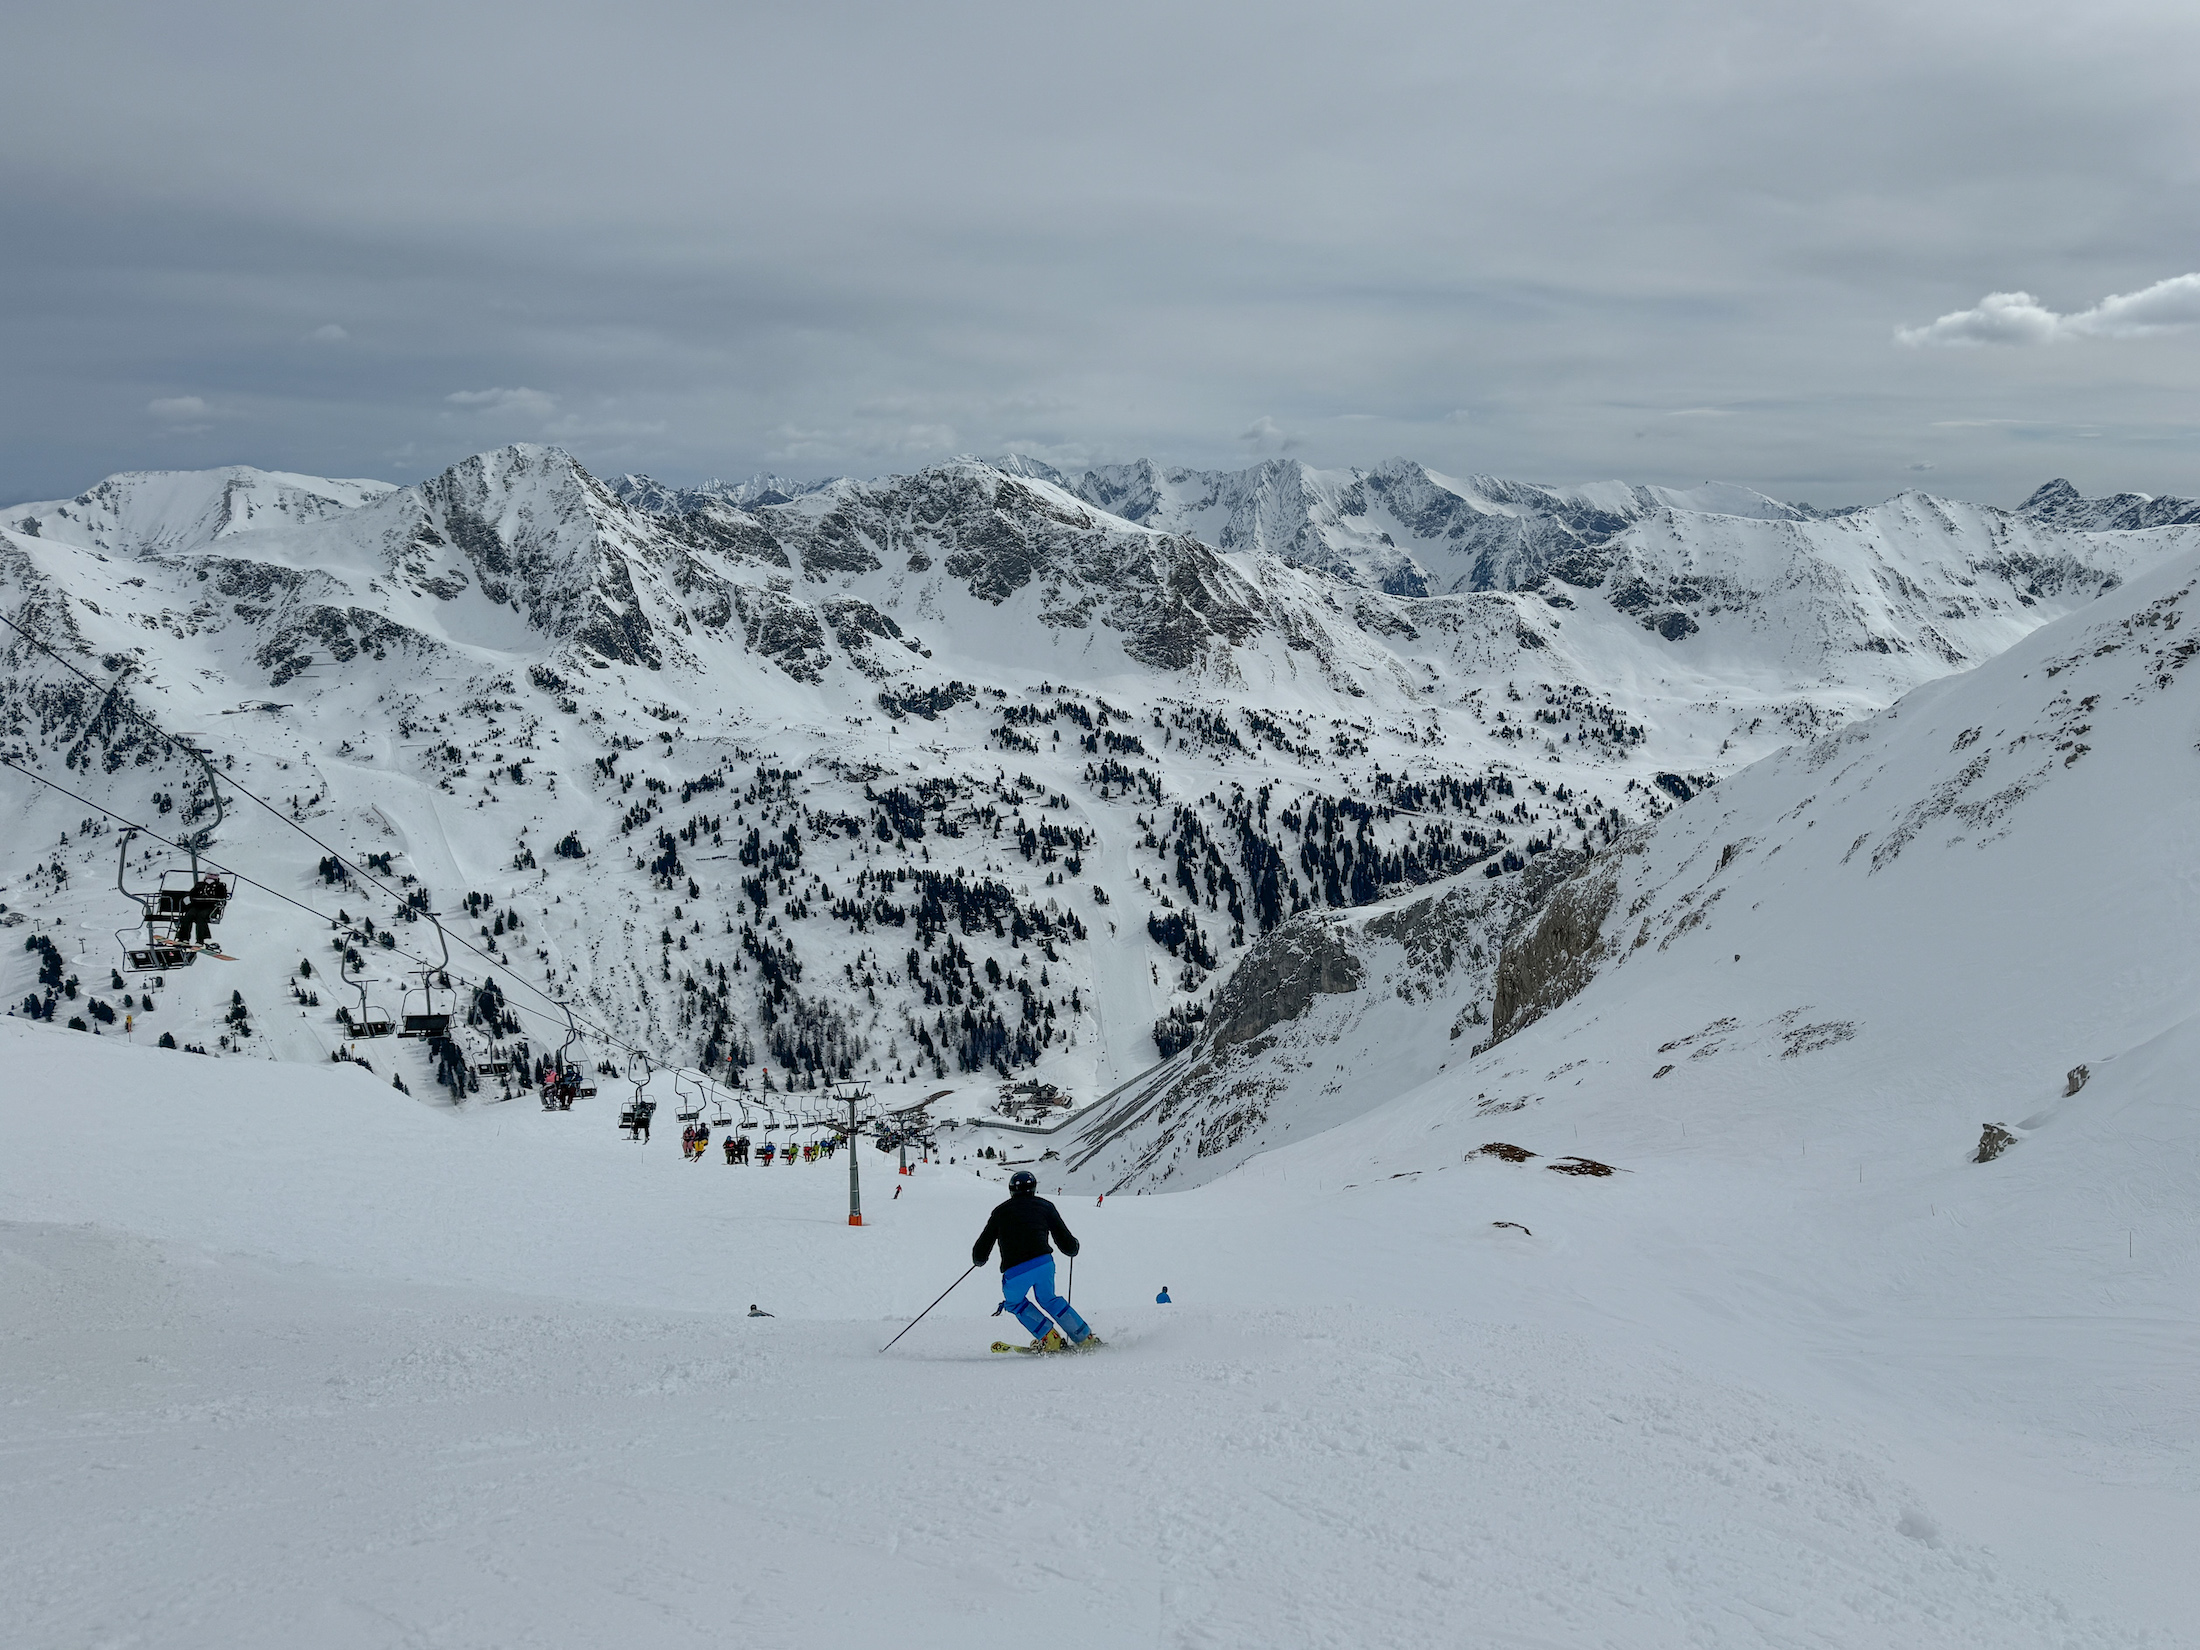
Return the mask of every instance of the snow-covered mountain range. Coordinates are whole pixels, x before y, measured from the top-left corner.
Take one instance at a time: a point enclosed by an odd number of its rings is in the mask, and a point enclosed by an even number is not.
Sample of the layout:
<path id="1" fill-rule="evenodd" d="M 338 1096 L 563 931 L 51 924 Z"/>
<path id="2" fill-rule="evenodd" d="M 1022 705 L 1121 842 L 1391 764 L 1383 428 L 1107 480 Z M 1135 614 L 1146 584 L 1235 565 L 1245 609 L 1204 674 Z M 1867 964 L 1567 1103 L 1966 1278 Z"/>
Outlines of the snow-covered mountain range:
<path id="1" fill-rule="evenodd" d="M 1910 495 L 1844 515 L 1704 512 L 1664 499 L 1493 588 L 1399 596 L 1362 566 L 1110 513 L 1075 484 L 973 462 L 761 502 L 608 489 L 556 451 L 516 447 L 401 490 L 248 472 L 138 478 L 0 515 L 0 614 L 63 655 L 0 636 L 0 753 L 51 784 L 0 768 L 1 1031 L 0 1372 L 21 1493 L 0 1498 L 0 1530 L 28 1580 L 0 1608 L 24 1642 L 115 1638 L 157 1618 L 189 1643 L 592 1638 L 806 1645 L 859 1626 L 939 1645 L 1029 1635 L 1035 1597 L 1064 1643 L 1450 1643 L 1464 1620 L 1494 1643 L 2169 1647 L 2192 1641 L 2195 1169 L 2200 527 L 2178 500 L 2083 500 L 2053 484 L 2016 512 Z M 959 1119 L 1028 1078 L 1098 1101 L 1042 1140 L 990 1117 L 904 1179 L 861 1150 L 866 1226 L 842 1225 L 849 1175 L 699 1163 L 613 1137 L 616 1084 L 567 1115 L 437 1091 L 424 1045 L 352 1041 L 334 971 L 355 958 L 374 1008 L 413 1008 L 432 910 L 455 933 L 466 1047 L 554 1052 L 571 1002 L 591 1066 L 630 1043 L 752 1083 L 721 1110 L 817 1140 L 817 1105 L 757 1090 L 857 1074 L 883 1111 L 939 1094 Z M 1108 1345 L 1092 1358 L 989 1358 L 991 1292 L 947 1286 L 1012 1167 L 1035 1163 L 1084 1243 L 1066 1281 Z M 238 960 L 120 979 L 116 827 L 99 809 L 212 842 L 246 882 L 220 929 Z M 1001 1494 L 1001 1413 L 1075 1421 Z M 701 1529 L 739 1555 L 723 1596 L 674 1561 Z M 225 815 L 167 735 L 207 750 Z M 132 885 L 177 857 L 136 841 Z"/>
<path id="2" fill-rule="evenodd" d="M 1406 459 L 1361 469 L 1321 471 L 1294 460 L 1274 460 L 1243 471 L 1200 471 L 1138 463 L 1093 468 L 1073 477 L 1030 459 L 999 460 L 1002 468 L 1043 477 L 1124 518 L 1168 530 L 1193 533 L 1227 550 L 1260 551 L 1343 580 L 1407 596 L 1532 587 L 1550 572 L 1661 510 L 1787 522 L 1813 520 L 1821 513 L 1722 483 L 1687 491 L 1612 483 L 1559 490 L 1485 475 L 1455 480 Z"/>
<path id="3" fill-rule="evenodd" d="M 1220 991 L 1213 1020 L 1190 1050 L 1082 1121 L 1065 1147 L 1072 1168 L 1108 1187 L 1206 1182 L 1260 1152 L 1362 1114 L 1362 1094 L 1438 1093 L 1457 1109 L 1455 1067 L 1473 1072 L 1472 1112 L 1495 1130 L 1550 1100 L 1557 1080 L 1649 1106 L 1720 1071 L 1733 1127 L 1752 1105 L 1828 1065 L 1920 1097 L 1937 1093 L 1995 1113 L 1959 1126 L 1938 1100 L 1929 1109 L 1951 1152 L 1992 1122 L 2008 1146 L 2062 1114 L 2043 1085 L 2081 1063 L 2097 1074 L 2128 1050 L 2158 1073 L 2152 1042 L 2189 1018 L 2190 946 L 2181 931 L 2191 788 L 2160 768 L 2187 758 L 2192 737 L 2180 692 L 2200 640 L 2186 633 L 2200 550 L 2185 548 L 1981 667 L 1925 684 L 1874 716 L 1783 749 L 1607 853 L 1530 872 L 1528 896 L 1500 908 L 1507 933 L 1487 962 L 1462 948 L 1490 930 L 1468 887 L 1299 919 L 1262 944 Z M 2113 850 L 2095 840 L 2099 818 L 2119 820 Z M 1862 1049 L 1791 1066 L 1855 1039 Z"/>
<path id="4" fill-rule="evenodd" d="M 0 653 L 6 753 L 133 821 L 205 809 L 193 766 L 123 712 L 202 736 L 230 782 L 276 808 L 232 807 L 215 854 L 276 891 L 243 890 L 223 935 L 246 961 L 175 978 L 147 1026 L 210 1042 L 243 992 L 255 1051 L 318 1060 L 345 1037 L 333 999 L 288 1020 L 299 960 L 330 953 L 326 929 L 276 894 L 341 912 L 378 1009 L 400 996 L 423 910 L 469 911 L 460 972 L 498 980 L 539 1058 L 560 997 L 606 1034 L 682 1062 L 817 1077 L 1045 1078 L 1088 1098 L 1193 1042 L 1239 958 L 1295 917 L 1381 938 L 1383 912 L 1420 891 L 1445 900 L 1443 1055 L 1489 1016 L 1499 942 L 1530 890 L 1759 756 L 1836 729 L 1990 656 L 2194 542 L 2192 509 L 2151 500 L 2082 501 L 2055 485 L 2015 512 L 1912 495 L 1832 515 L 1738 491 L 1454 483 L 1405 462 L 1344 474 L 1279 463 L 1228 476 L 1137 465 L 1064 478 L 1032 464 L 965 461 L 878 481 L 665 488 L 635 476 L 608 488 L 558 450 L 517 446 L 476 456 L 410 488 L 236 470 L 116 476 L 76 498 L 0 511 L 0 586 L 8 615 L 99 683 L 74 677 L 10 632 Z M 113 832 L 79 804 L 9 775 L 8 913 L 77 931 L 74 973 L 100 981 L 127 908 L 112 891 Z M 320 852 L 277 813 L 353 859 L 388 855 L 387 892 L 324 880 Z M 1250 1114 L 1227 1129 L 1230 1162 L 1268 1138 Z"/>

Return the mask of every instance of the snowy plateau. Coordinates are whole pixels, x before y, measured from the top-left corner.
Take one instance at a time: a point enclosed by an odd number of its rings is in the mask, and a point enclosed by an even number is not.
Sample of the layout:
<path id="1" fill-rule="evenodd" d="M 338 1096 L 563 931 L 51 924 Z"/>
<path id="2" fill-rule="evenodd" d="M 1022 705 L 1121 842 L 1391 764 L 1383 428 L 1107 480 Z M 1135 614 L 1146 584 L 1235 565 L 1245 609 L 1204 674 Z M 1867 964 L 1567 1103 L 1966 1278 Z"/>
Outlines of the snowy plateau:
<path id="1" fill-rule="evenodd" d="M 42 1646 L 2170 1646 L 2200 1643 L 2195 978 L 2200 960 L 2200 504 L 2047 485 L 2014 510 L 1926 496 L 1828 512 L 1727 486 L 1547 488 L 1413 465 L 1220 472 L 968 460 L 881 480 L 604 483 L 555 448 L 512 446 L 407 487 L 250 470 L 115 475 L 79 496 L 0 512 L 0 1398 L 0 1641 Z M 1028 1164 L 1082 1241 L 1074 1298 L 1108 1344 L 1085 1357 L 997 1358 L 990 1268 L 879 1348 L 954 1280 L 1010 1169 Z M 193 838 L 237 881 L 215 958 L 124 975 L 136 904 Z M 931 1102 L 909 1174 L 894 1151 L 730 1164 L 725 1135 L 819 1142 L 850 1082 L 874 1117 Z M 447 1041 L 357 1035 L 441 1000 L 457 1020 Z M 561 1112 L 535 1099 L 553 1064 L 595 1089 Z M 669 1103 L 649 1144 L 616 1127 L 637 1095 Z M 677 1110 L 724 1122 L 699 1160 L 681 1153 Z"/>

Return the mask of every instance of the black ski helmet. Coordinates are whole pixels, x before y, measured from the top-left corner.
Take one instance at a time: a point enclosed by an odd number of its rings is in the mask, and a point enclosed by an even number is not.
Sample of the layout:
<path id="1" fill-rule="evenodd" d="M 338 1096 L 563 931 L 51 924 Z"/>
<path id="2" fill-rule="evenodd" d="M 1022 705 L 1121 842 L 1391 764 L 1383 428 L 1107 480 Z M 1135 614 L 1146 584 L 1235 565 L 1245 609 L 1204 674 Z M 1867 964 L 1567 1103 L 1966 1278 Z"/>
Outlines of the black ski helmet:
<path id="1" fill-rule="evenodd" d="M 1013 1195 L 1023 1195 L 1035 1193 L 1037 1186 L 1036 1176 L 1028 1170 L 1019 1170 L 1010 1177 L 1009 1187 Z"/>

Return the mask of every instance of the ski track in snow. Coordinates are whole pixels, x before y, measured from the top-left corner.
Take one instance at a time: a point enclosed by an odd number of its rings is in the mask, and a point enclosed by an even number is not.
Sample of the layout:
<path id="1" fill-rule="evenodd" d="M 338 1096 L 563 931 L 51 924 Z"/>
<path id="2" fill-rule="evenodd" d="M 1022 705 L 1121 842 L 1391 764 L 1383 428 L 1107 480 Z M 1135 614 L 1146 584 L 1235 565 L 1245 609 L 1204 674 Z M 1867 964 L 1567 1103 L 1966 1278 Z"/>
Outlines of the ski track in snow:
<path id="1" fill-rule="evenodd" d="M 2120 1644 L 2140 1639 L 2074 1622 L 1983 1554 L 1953 1543 L 1871 1454 L 1759 1397 L 1547 1331 L 1467 1322 L 1401 1342 L 1387 1314 L 1343 1306 L 1232 1314 L 1150 1308 L 1124 1316 L 1106 1353 L 1032 1366 L 989 1359 L 973 1332 L 921 1326 L 904 1357 L 877 1358 L 872 1325 L 640 1314 L 447 1289 L 393 1289 L 74 1228 L 0 1228 L 9 1303 L 9 1636 L 16 1643 L 213 1645 L 550 1644 L 1020 1644 L 1036 1629 L 1059 1644 Z"/>
<path id="2" fill-rule="evenodd" d="M 940 1165 L 903 1180 L 865 1151 L 867 1228 L 846 1228 L 843 1168 L 737 1169 L 615 1139 L 605 1101 L 573 1112 L 424 1109 L 353 1070 L 198 1061 L 8 1026 L 0 1192 L 5 1422 L 0 1528 L 16 1583 L 0 1601 L 0 1638 L 25 1644 L 350 1645 L 1021 1643 L 1035 1631 L 1074 1645 L 2121 1645 L 2182 1643 L 1993 1553 L 1911 1482 L 1933 1407 L 1886 1401 L 1861 1426 L 1767 1354 L 1707 1329 L 1684 1360 L 1628 1317 L 1717 1325 L 1688 1300 L 1738 1263 L 1711 1239 L 1690 1276 L 1661 1252 L 1630 1268 L 1649 1194 L 1481 1162 L 1348 1189 L 1349 1167 L 1300 1146 L 1197 1192 L 1062 1206 L 1087 1246 L 1077 1298 L 1112 1345 L 1088 1358 L 993 1358 L 990 1271 L 971 1279 L 885 1358 L 877 1349 L 957 1268 L 999 1182 Z M 1495 1207 L 1525 1219 L 1533 1239 L 1487 1226 Z"/>

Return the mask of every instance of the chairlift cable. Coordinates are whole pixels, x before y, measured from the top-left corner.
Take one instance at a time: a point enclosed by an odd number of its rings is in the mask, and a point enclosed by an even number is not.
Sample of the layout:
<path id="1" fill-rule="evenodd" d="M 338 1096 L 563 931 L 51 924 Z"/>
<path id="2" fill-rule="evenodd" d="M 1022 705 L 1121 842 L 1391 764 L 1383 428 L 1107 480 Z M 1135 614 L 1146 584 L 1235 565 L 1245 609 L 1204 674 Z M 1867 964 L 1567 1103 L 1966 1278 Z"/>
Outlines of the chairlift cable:
<path id="1" fill-rule="evenodd" d="M 403 908 L 405 900 L 394 890 L 265 799 L 230 780 L 230 788 L 306 838 L 336 862 Z M 127 674 L 118 675 L 111 683 L 104 684 L 7 616 L 0 613 L 0 621 L 91 687 L 103 688 L 107 696 L 102 705 L 114 701 L 115 693 L 127 679 Z M 144 711 L 123 701 L 122 708 L 165 742 L 197 761 L 206 775 L 215 800 L 218 822 L 221 812 L 220 796 L 207 755 L 168 731 Z M 126 825 L 133 824 L 123 816 L 86 799 L 8 759 L 0 758 L 0 762 Z M 566 1000 L 553 996 L 507 968 L 513 981 L 573 1018 Z M 222 870 L 299 908 L 311 912 L 312 908 L 264 884 L 216 863 L 216 870 Z M 626 1051 L 631 1045 L 588 1020 L 579 1020 L 598 1041 Z M 197 859 L 198 851 L 192 844 L 173 842 L 146 827 L 134 826 L 140 833 Z M 460 945 L 492 967 L 498 966 L 496 960 L 460 935 Z M 400 949 L 400 954 L 425 964 L 425 960 Z M 312 913 L 329 921 L 322 913 Z"/>
<path id="2" fill-rule="evenodd" d="M 165 729 L 145 711 L 115 696 L 128 679 L 126 670 L 104 684 L 2 613 L 0 622 L 88 685 L 105 691 L 102 706 L 116 704 L 166 743 L 199 763 L 217 811 L 216 826 L 225 812 L 209 754 Z M 595 1040 L 628 1055 L 648 1053 L 588 1019 L 576 1016 L 568 999 L 549 994 L 460 935 L 457 943 L 491 967 L 504 966 L 510 979 L 561 1012 L 569 1032 L 580 1026 Z M 304 837 L 346 869 L 403 908 L 406 902 L 400 894 L 274 805 L 231 779 L 228 787 Z M 173 841 L 3 756 L 0 763 L 153 840 L 192 857 L 195 864 L 213 826 L 183 842 Z M 336 927 L 336 920 L 282 891 L 211 859 L 212 867 Z M 444 953 L 440 966 L 402 947 L 391 947 L 400 955 L 448 978 L 448 935 L 431 912 Z M 507 1003 L 509 1011 L 545 1021 L 548 1016 Z"/>
<path id="3" fill-rule="evenodd" d="M 162 845 L 184 852 L 183 845 L 5 756 L 0 756 L 0 764 Z M 340 926 L 338 919 L 231 866 L 209 859 L 211 867 L 302 911 L 335 928 Z M 628 1055 L 648 1052 L 596 1027 L 590 1022 L 582 1021 L 595 1040 Z M 396 955 L 434 971 L 437 964 L 401 946 L 391 946 Z M 549 1017 L 538 1010 L 507 1003 L 506 1007 L 514 1014 L 547 1022 Z M 479 988 L 476 982 L 461 974 L 452 978 L 470 988 Z M 562 1008 L 567 1006 L 546 995 L 546 1000 Z"/>

